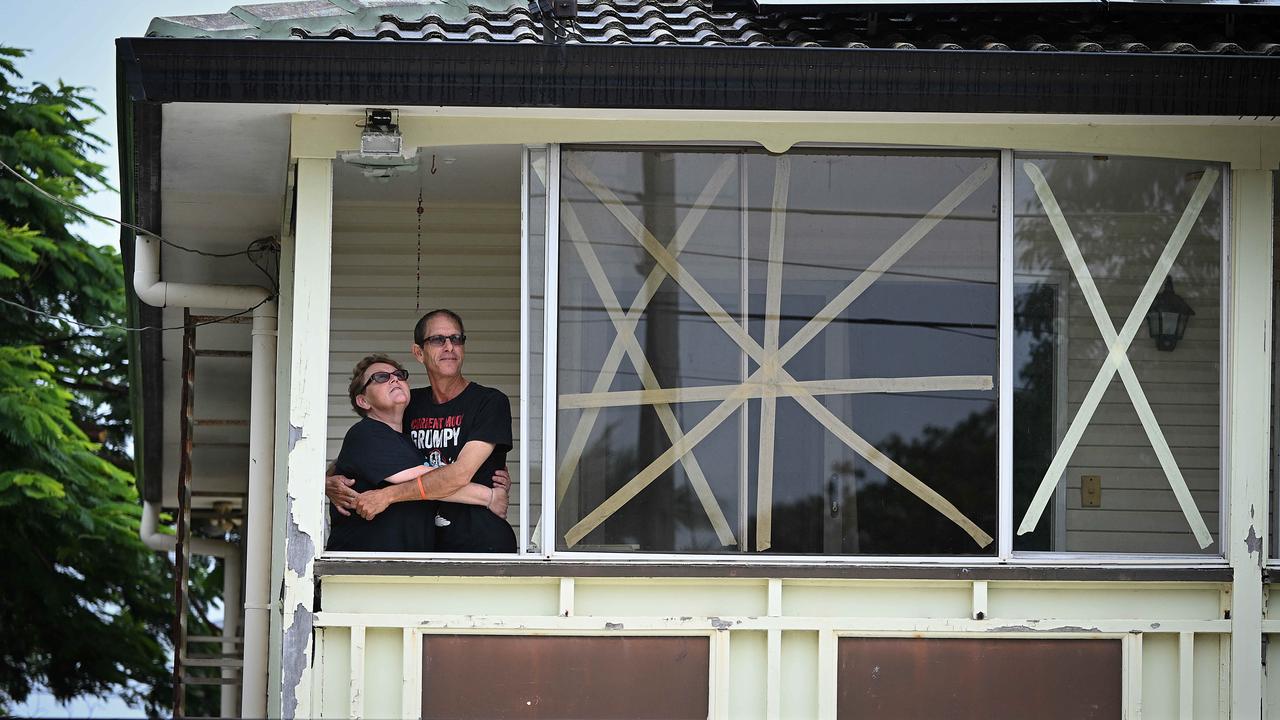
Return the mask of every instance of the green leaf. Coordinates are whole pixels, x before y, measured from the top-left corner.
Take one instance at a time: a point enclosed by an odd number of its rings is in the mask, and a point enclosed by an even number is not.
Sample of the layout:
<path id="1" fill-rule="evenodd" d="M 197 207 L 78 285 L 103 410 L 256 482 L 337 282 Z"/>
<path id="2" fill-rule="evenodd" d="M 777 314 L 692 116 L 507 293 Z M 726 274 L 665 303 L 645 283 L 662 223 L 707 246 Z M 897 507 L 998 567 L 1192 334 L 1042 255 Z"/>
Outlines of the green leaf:
<path id="1" fill-rule="evenodd" d="M 18 471 L 16 472 L 0 473 L 0 477 L 7 476 L 12 476 L 11 483 L 13 487 L 22 491 L 25 496 L 33 500 L 40 500 L 65 497 L 65 490 L 62 483 L 43 473 Z"/>
<path id="2" fill-rule="evenodd" d="M 68 316 L 90 324 L 126 324 L 124 273 L 120 254 L 112 247 L 94 247 L 77 235 L 75 227 L 86 219 L 8 174 L 0 172 L 0 297 L 55 317 L 47 317 L 0 303 L 0 528 L 0 577 L 21 584 L 21 592 L 0 592 L 0 716 L 6 714 L 35 687 L 46 687 L 59 699 L 115 693 L 157 715 L 166 714 L 170 698 L 167 633 L 172 620 L 172 569 L 166 557 L 146 549 L 138 535 L 140 508 L 128 451 L 132 429 L 127 378 L 127 352 L 124 333 L 81 328 L 55 318 Z M 23 82 L 15 67 L 25 52 L 0 45 L 0 159 L 45 192 L 67 203 L 81 204 L 88 192 L 109 187 L 103 166 L 87 157 L 106 143 L 92 131 L 98 106 L 81 87 Z M 192 607 L 207 609 L 221 582 L 215 565 L 197 565 L 192 571 Z M 203 695 L 192 693 L 188 711 L 199 716 L 217 713 L 217 689 Z M 217 633 L 201 617 L 190 615 L 190 628 L 202 634 Z"/>

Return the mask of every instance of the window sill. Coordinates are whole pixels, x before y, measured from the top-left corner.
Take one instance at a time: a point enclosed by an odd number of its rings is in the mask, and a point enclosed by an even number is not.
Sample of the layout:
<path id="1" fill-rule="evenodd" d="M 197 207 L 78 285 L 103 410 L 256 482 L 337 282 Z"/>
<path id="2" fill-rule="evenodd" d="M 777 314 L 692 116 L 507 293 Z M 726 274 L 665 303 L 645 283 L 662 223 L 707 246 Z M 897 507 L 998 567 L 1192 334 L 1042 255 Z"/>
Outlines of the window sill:
<path id="1" fill-rule="evenodd" d="M 337 558 L 317 559 L 314 573 L 319 577 L 379 576 L 480 577 L 560 577 L 605 578 L 651 577 L 677 578 L 950 580 L 1037 581 L 1187 582 L 1230 583 L 1233 571 L 1226 566 L 1096 565 L 917 564 L 752 563 L 626 561 L 528 560 L 509 556 L 500 558 L 435 558 L 371 559 Z"/>

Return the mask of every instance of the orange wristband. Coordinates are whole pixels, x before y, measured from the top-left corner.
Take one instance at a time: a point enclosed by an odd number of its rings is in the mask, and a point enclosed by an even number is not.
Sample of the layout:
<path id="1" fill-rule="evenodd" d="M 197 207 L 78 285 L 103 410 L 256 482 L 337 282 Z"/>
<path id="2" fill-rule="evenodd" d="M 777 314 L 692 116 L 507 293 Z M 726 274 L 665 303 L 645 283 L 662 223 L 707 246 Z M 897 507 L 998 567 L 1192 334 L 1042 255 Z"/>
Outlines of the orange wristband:
<path id="1" fill-rule="evenodd" d="M 427 498 L 425 491 L 423 487 L 421 479 L 421 475 L 416 478 L 417 484 L 419 488 L 420 494 L 422 500 L 426 500 Z"/>

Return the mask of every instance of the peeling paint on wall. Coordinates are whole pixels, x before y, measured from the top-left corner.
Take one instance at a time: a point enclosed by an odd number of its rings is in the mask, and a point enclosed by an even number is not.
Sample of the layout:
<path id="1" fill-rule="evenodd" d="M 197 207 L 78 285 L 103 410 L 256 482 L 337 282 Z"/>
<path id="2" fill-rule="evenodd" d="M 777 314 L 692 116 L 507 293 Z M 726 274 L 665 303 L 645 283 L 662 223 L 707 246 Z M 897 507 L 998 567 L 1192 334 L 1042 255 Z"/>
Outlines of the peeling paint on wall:
<path id="1" fill-rule="evenodd" d="M 1244 539 L 1248 554 L 1258 556 L 1260 562 L 1261 543 L 1261 539 L 1256 532 L 1256 527 L 1254 523 L 1256 519 L 1256 505 L 1250 504 L 1249 512 L 1250 520 L 1250 525 L 1248 529 L 1248 533 Z"/>
<path id="2" fill-rule="evenodd" d="M 739 624 L 739 621 L 732 621 L 724 620 L 718 617 L 710 617 L 709 621 L 713 628 L 717 630 L 730 630 L 734 625 Z"/>
<path id="3" fill-rule="evenodd" d="M 297 692 L 302 680 L 302 675 L 307 666 L 307 649 L 311 640 L 315 616 L 301 603 L 297 603 L 292 614 L 293 621 L 284 631 L 282 670 L 283 693 L 282 700 L 282 718 L 290 719 L 295 717 L 298 703 Z"/>
<path id="4" fill-rule="evenodd" d="M 292 622 L 286 614 L 282 652 L 282 718 L 290 719 L 296 717 L 298 704 L 298 695 L 308 663 L 308 650 L 312 637 L 314 614 L 303 601 L 296 601 L 291 614 Z M 281 588 L 282 607 L 286 607 L 289 597 L 299 598 L 298 586 L 302 584 L 310 585 L 310 565 L 315 555 L 315 544 L 310 533 L 302 530 L 295 516 L 295 498 L 288 494 L 286 507 L 287 531 L 285 546 L 286 569 Z M 303 597 L 310 598 L 310 590 Z"/>
<path id="5" fill-rule="evenodd" d="M 292 452 L 297 442 L 301 439 L 303 434 L 302 429 L 300 426 L 290 424 L 289 428 L 288 445 L 289 452 Z"/>
<path id="6" fill-rule="evenodd" d="M 1247 550 L 1250 555 L 1259 555 L 1261 550 L 1261 539 L 1257 534 L 1254 525 L 1250 524 L 1247 535 L 1244 540 Z"/>
<path id="7" fill-rule="evenodd" d="M 309 564 L 315 556 L 315 546 L 310 534 L 302 531 L 295 518 L 294 511 L 294 498 L 290 495 L 287 500 L 288 535 L 286 541 L 286 563 L 288 570 L 294 573 L 299 577 L 303 577 Z"/>
<path id="8" fill-rule="evenodd" d="M 1007 633 L 1056 632 L 1070 632 L 1097 633 L 1102 631 L 1097 627 L 1089 627 L 1070 625 L 1051 627 L 1047 627 L 1031 626 L 1035 623 L 1030 623 L 1027 625 L 1012 625 L 992 627 L 987 632 Z"/>

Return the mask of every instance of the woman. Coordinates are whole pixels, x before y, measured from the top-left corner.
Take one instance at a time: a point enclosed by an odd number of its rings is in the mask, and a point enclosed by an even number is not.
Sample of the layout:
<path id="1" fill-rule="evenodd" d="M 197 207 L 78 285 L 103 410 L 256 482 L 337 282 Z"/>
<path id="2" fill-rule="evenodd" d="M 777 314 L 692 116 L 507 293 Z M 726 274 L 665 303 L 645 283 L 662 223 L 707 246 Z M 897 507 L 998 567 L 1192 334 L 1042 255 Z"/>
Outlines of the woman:
<path id="1" fill-rule="evenodd" d="M 423 464 L 423 455 L 403 434 L 402 419 L 409 400 L 408 373 L 398 362 L 384 355 L 370 355 L 357 362 L 347 389 L 351 405 L 361 419 L 346 432 L 335 466 L 338 472 L 355 480 L 354 490 L 362 492 L 404 483 L 415 483 L 423 500 L 429 498 L 421 480 L 431 469 Z M 434 519 L 438 508 L 436 500 L 420 503 L 399 503 L 391 505 L 370 520 L 337 512 L 333 505 L 330 509 L 330 534 L 326 549 L 340 551 L 424 552 L 436 550 Z M 469 483 L 444 500 L 453 503 L 487 506 L 499 514 L 505 514 L 508 499 L 506 487 L 488 487 L 474 483 Z"/>

